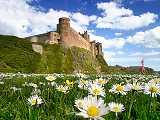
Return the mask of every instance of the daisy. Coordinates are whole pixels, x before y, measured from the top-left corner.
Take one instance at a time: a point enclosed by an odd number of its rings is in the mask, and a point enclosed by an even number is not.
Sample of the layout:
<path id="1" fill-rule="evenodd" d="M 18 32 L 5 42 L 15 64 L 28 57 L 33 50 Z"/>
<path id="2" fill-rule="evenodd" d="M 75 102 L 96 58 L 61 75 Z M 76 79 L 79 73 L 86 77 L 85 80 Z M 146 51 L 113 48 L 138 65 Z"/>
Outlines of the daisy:
<path id="1" fill-rule="evenodd" d="M 123 111 L 124 111 L 124 107 L 123 104 L 112 102 L 108 104 L 110 109 L 110 111 L 115 112 L 116 113 L 116 117 L 118 112 L 119 113 Z"/>
<path id="2" fill-rule="evenodd" d="M 81 107 L 79 107 L 75 106 L 82 112 L 76 114 L 76 115 L 81 116 L 85 117 L 83 118 L 88 118 L 96 120 L 104 120 L 104 118 L 102 117 L 100 117 L 109 113 L 109 107 L 106 107 L 106 103 L 105 105 L 104 100 L 102 100 L 102 98 L 97 99 L 97 96 L 94 96 L 94 97 L 90 95 L 86 97 L 82 100 L 83 102 L 82 101 L 83 106 Z"/>
<path id="3" fill-rule="evenodd" d="M 154 79 L 152 80 L 148 81 L 151 83 L 160 84 L 160 79 Z"/>
<path id="4" fill-rule="evenodd" d="M 44 78 L 47 79 L 45 80 L 52 81 L 56 79 L 56 77 L 54 76 L 48 76 Z"/>
<path id="5" fill-rule="evenodd" d="M 120 94 L 119 93 L 123 95 L 126 95 L 126 91 L 128 91 L 128 89 L 124 86 L 123 86 L 120 84 L 116 84 L 114 85 L 113 85 L 111 89 L 110 88 L 109 92 Z"/>
<path id="6" fill-rule="evenodd" d="M 85 74 L 81 73 L 80 73 L 75 74 L 80 78 L 85 78 Z"/>
<path id="7" fill-rule="evenodd" d="M 28 84 L 34 88 L 37 88 L 38 87 L 37 84 L 33 83 Z"/>
<path id="8" fill-rule="evenodd" d="M 160 94 L 160 86 L 157 84 L 148 82 L 148 83 L 145 84 L 144 91 L 145 94 L 151 94 L 153 98 L 155 96 L 156 98 L 157 94 Z"/>
<path id="9" fill-rule="evenodd" d="M 91 94 L 95 95 L 98 95 L 105 96 L 105 92 L 104 88 L 100 85 L 96 84 L 91 84 L 89 88 L 88 86 L 88 90 Z"/>
<path id="10" fill-rule="evenodd" d="M 103 85 L 107 83 L 108 81 L 104 79 L 100 78 L 98 79 L 97 79 L 93 82 L 96 84 Z"/>
<path id="11" fill-rule="evenodd" d="M 135 91 L 138 91 L 143 89 L 143 85 L 142 87 L 141 85 L 138 81 L 137 83 L 129 84 L 127 84 L 128 89 Z"/>
<path id="12" fill-rule="evenodd" d="M 77 106 L 75 107 L 79 108 L 77 107 L 82 108 L 84 107 L 84 100 L 78 99 L 76 100 L 75 101 L 75 105 L 73 106 Z"/>
<path id="13" fill-rule="evenodd" d="M 89 81 L 82 79 L 80 81 L 79 79 L 78 86 L 79 88 L 83 89 L 87 89 L 88 85 L 89 85 Z"/>
<path id="14" fill-rule="evenodd" d="M 57 90 L 66 94 L 68 89 L 68 87 L 66 86 L 60 85 L 58 86 L 57 86 L 56 90 L 57 88 Z"/>
<path id="15" fill-rule="evenodd" d="M 28 99 L 29 104 L 32 106 L 38 104 L 38 105 L 42 103 L 43 103 L 41 98 L 37 95 L 34 95 L 29 98 Z"/>

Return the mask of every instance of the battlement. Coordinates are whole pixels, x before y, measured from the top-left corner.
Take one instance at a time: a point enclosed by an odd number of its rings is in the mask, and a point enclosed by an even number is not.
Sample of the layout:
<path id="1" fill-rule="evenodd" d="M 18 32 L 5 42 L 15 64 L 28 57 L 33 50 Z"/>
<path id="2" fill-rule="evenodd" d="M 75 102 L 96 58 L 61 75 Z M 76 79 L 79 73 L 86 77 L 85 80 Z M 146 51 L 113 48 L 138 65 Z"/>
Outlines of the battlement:
<path id="1" fill-rule="evenodd" d="M 87 31 L 84 31 L 84 33 L 77 33 L 74 29 L 70 27 L 70 19 L 65 17 L 63 17 L 59 19 L 59 23 L 57 25 L 57 31 L 45 33 L 43 34 L 31 36 L 26 38 L 27 39 L 31 40 L 33 42 L 42 42 L 50 44 L 59 44 L 66 47 L 70 47 L 75 46 L 81 48 L 83 48 L 92 52 L 93 56 L 102 55 L 103 55 L 102 48 L 102 44 L 100 43 L 96 43 L 96 41 L 95 40 L 91 42 L 90 40 L 90 36 L 88 35 Z"/>

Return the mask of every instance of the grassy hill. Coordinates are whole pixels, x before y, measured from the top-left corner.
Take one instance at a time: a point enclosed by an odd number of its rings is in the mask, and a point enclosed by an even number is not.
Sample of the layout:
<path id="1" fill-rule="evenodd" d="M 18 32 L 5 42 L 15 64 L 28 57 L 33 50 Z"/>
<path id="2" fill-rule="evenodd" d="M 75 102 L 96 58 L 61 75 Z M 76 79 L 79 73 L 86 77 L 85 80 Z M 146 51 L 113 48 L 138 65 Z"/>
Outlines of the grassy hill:
<path id="1" fill-rule="evenodd" d="M 108 67 L 102 56 L 98 56 L 97 58 L 93 57 L 91 53 L 88 51 L 84 49 L 74 47 L 70 48 L 65 48 L 59 45 L 52 45 L 40 43 L 35 43 L 42 45 L 43 49 L 43 53 L 41 54 L 40 54 L 36 52 L 32 49 L 32 44 L 30 41 L 13 36 L 6 36 L 0 35 L 0 72 L 13 72 L 34 73 L 72 73 L 75 71 L 85 72 L 92 73 L 102 72 L 106 72 L 108 71 Z"/>
<path id="2" fill-rule="evenodd" d="M 34 72 L 37 66 L 37 64 L 40 60 L 40 54 L 33 51 L 32 46 L 32 45 L 29 41 L 12 36 L 6 36 L 0 35 L 0 71 L 3 72 L 19 72 L 30 73 Z"/>
<path id="3" fill-rule="evenodd" d="M 128 74 L 140 74 L 141 72 L 141 66 L 136 66 L 124 67 L 117 65 L 116 66 L 112 66 L 110 67 L 110 71 L 112 71 L 112 73 Z M 152 68 L 146 67 L 145 68 L 145 72 L 146 70 L 145 74 L 155 74 L 156 73 Z"/>

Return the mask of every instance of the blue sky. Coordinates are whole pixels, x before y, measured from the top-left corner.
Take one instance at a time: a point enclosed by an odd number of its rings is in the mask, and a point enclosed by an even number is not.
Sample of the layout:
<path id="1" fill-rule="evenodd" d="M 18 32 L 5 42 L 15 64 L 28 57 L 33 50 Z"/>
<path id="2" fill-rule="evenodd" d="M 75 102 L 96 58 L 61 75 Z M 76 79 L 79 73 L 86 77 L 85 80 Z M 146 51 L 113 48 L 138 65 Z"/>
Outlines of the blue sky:
<path id="1" fill-rule="evenodd" d="M 144 64 L 146 67 L 150 67 L 156 70 L 160 70 L 160 0 L 0 0 L 0 34 L 9 35 L 13 35 L 21 37 L 24 37 L 56 30 L 56 25 L 60 17 L 69 17 L 71 20 L 71 27 L 75 29 L 78 32 L 82 32 L 87 30 L 89 32 L 91 41 L 95 40 L 102 43 L 103 47 L 104 57 L 108 64 L 109 65 L 134 66 L 141 65 L 140 61 L 144 58 Z"/>

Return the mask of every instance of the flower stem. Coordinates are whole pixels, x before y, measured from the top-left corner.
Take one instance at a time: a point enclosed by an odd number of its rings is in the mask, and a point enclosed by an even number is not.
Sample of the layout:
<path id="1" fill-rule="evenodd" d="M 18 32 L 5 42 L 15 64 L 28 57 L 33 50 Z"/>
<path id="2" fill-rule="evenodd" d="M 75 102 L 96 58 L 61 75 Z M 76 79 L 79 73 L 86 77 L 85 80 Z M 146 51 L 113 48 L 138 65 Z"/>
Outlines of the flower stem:
<path id="1" fill-rule="evenodd" d="M 131 111 L 134 100 L 134 98 L 135 94 L 134 93 L 130 104 L 128 115 L 128 119 L 130 119 Z"/>

